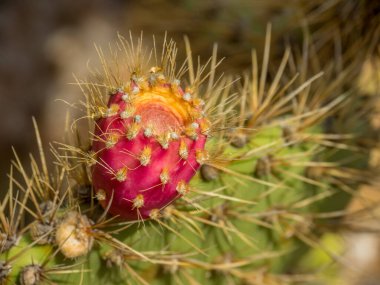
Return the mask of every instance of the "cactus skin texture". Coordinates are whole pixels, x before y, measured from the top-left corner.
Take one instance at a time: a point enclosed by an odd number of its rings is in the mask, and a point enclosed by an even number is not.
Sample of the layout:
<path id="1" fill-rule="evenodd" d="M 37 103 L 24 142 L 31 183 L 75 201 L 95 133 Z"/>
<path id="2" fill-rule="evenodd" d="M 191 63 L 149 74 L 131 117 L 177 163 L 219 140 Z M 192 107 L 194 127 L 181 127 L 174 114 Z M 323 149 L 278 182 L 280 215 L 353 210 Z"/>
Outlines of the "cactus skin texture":
<path id="1" fill-rule="evenodd" d="M 359 184 L 372 178 L 366 169 L 367 153 L 350 133 L 344 133 L 340 119 L 333 116 L 349 105 L 351 98 L 341 91 L 346 80 L 333 81 L 335 65 L 325 66 L 325 79 L 320 72 L 306 70 L 308 57 L 304 55 L 290 62 L 291 50 L 286 50 L 276 73 L 269 76 L 269 31 L 262 68 L 258 67 L 258 56 L 253 52 L 252 74 L 242 78 L 242 84 L 233 84 L 236 80 L 227 76 L 218 78 L 215 70 L 219 64 L 214 55 L 205 66 L 194 67 L 190 47 L 186 41 L 187 58 L 184 67 L 176 69 L 176 47 L 173 41 L 165 41 L 161 58 L 153 48 L 156 59 L 154 63 L 145 59 L 141 39 L 136 44 L 121 37 L 118 46 L 125 53 L 116 60 L 108 62 L 99 48 L 104 72 L 96 74 L 97 82 L 77 81 L 86 98 L 82 102 L 88 121 L 88 133 L 79 132 L 79 123 L 71 125 L 78 133 L 51 149 L 57 166 L 55 171 L 48 167 L 36 124 L 40 161 L 32 158 L 29 173 L 16 155 L 9 174 L 11 178 L 8 193 L 1 204 L 0 219 L 0 285 L 19 284 L 28 285 L 51 284 L 146 284 L 160 285 L 175 284 L 240 285 L 308 283 L 311 274 L 321 271 L 322 264 L 305 272 L 298 270 L 298 263 L 311 248 L 318 248 L 333 258 L 322 265 L 327 266 L 337 254 L 318 244 L 321 236 L 340 229 L 345 207 Z M 350 116 L 352 121 L 362 128 L 360 113 Z M 21 179 L 16 179 L 15 170 L 21 173 Z"/>
<path id="2" fill-rule="evenodd" d="M 99 139 L 93 143 L 92 149 L 97 155 L 97 161 L 92 172 L 92 181 L 98 196 L 106 194 L 101 203 L 104 208 L 109 208 L 109 212 L 129 220 L 145 219 L 149 218 L 150 214 L 160 210 L 188 192 L 188 183 L 195 174 L 200 165 L 198 161 L 203 157 L 209 124 L 202 114 L 202 101 L 193 97 L 190 90 L 184 92 L 179 85 L 168 83 L 158 68 L 152 68 L 147 80 L 143 77 L 132 79 L 128 87 L 119 89 L 110 98 L 104 117 L 97 120 L 95 135 Z"/>

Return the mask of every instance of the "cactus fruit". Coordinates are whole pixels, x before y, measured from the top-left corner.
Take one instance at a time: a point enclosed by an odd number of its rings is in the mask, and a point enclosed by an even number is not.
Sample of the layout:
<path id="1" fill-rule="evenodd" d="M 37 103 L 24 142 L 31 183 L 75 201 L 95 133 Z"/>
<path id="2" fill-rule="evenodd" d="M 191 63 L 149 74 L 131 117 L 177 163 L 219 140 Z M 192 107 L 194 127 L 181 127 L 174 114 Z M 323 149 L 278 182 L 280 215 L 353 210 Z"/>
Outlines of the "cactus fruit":
<path id="1" fill-rule="evenodd" d="M 134 75 L 126 87 L 117 89 L 110 99 L 106 111 L 101 118 L 96 121 L 96 128 L 95 135 L 97 139 L 93 142 L 92 151 L 97 155 L 97 163 L 93 166 L 92 175 L 93 186 L 98 195 L 104 195 L 104 199 L 100 201 L 104 208 L 108 209 L 110 213 L 129 220 L 146 219 L 153 213 L 162 209 L 180 196 L 185 195 L 188 191 L 188 183 L 195 174 L 206 154 L 204 149 L 210 124 L 202 112 L 203 100 L 194 97 L 194 91 L 187 89 L 183 90 L 179 85 L 179 80 L 168 82 L 159 67 L 153 67 L 146 77 Z"/>
<path id="2" fill-rule="evenodd" d="M 209 62 L 195 69 L 189 44 L 186 40 L 187 60 L 178 70 L 176 61 L 177 49 L 173 41 L 164 41 L 162 55 L 158 54 L 155 42 L 151 53 L 144 51 L 141 38 L 136 42 L 121 37 L 115 50 L 110 53 L 114 60 L 106 60 L 103 51 L 98 48 L 104 72 L 96 74 L 97 82 L 77 81 L 86 98 L 81 103 L 85 110 L 90 138 L 76 119 L 70 128 L 78 132 L 74 138 L 68 134 L 68 141 L 52 147 L 56 169 L 48 167 L 37 129 L 40 163 L 32 157 L 30 175 L 17 156 L 11 167 L 9 191 L 2 203 L 0 215 L 2 246 L 0 257 L 0 284 L 9 284 L 157 284 L 287 284 L 310 280 L 309 272 L 300 272 L 296 264 L 308 250 L 319 246 L 334 260 L 340 259 L 320 245 L 319 238 L 327 232 L 338 231 L 345 207 L 358 185 L 371 177 L 366 170 L 366 150 L 359 147 L 354 135 L 343 131 L 340 118 L 335 117 L 338 111 L 347 108 L 350 96 L 342 91 L 347 73 L 336 81 L 330 79 L 327 68 L 324 80 L 322 72 L 306 73 L 307 56 L 296 57 L 287 49 L 275 75 L 269 71 L 270 37 L 268 33 L 261 69 L 254 51 L 251 75 L 244 74 L 240 86 L 235 77 L 217 76 L 216 47 Z M 15 168 L 20 173 L 21 181 L 14 173 Z M 352 116 L 355 123 L 359 122 L 358 116 Z"/>

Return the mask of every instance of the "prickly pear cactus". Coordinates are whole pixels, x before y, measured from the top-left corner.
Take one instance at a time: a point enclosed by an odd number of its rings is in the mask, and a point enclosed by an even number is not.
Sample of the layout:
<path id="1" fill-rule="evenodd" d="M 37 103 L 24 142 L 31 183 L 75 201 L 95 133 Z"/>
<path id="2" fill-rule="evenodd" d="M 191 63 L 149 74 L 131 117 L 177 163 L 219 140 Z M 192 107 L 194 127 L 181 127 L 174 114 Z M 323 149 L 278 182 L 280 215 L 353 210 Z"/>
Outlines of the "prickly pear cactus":
<path id="1" fill-rule="evenodd" d="M 176 61 L 177 49 L 174 42 L 165 39 L 161 53 L 156 46 L 150 51 L 144 48 L 140 39 L 136 42 L 121 37 L 109 60 L 99 48 L 103 71 L 95 74 L 96 81 L 77 81 L 85 96 L 78 106 L 84 109 L 83 119 L 68 124 L 67 142 L 54 144 L 51 148 L 55 163 L 51 166 L 47 163 L 36 125 L 41 160 L 31 159 L 30 172 L 24 168 L 17 156 L 11 167 L 9 189 L 1 205 L 1 237 L 0 278 L 1 284 L 219 284 L 287 284 L 309 280 L 311 272 L 297 271 L 297 263 L 307 250 L 319 246 L 319 239 L 324 233 L 337 229 L 346 205 L 359 183 L 369 178 L 365 168 L 366 152 L 358 147 L 352 134 L 340 132 L 340 120 L 333 115 L 346 106 L 350 96 L 340 91 L 340 85 L 323 78 L 322 72 L 307 77 L 301 67 L 299 71 L 290 50 L 286 50 L 282 61 L 275 74 L 269 72 L 269 35 L 260 69 L 257 56 L 253 53 L 252 72 L 239 78 L 217 75 L 216 48 L 206 65 L 195 66 L 189 45 L 186 40 L 187 60 L 182 66 Z M 333 260 L 339 259 L 326 250 Z"/>

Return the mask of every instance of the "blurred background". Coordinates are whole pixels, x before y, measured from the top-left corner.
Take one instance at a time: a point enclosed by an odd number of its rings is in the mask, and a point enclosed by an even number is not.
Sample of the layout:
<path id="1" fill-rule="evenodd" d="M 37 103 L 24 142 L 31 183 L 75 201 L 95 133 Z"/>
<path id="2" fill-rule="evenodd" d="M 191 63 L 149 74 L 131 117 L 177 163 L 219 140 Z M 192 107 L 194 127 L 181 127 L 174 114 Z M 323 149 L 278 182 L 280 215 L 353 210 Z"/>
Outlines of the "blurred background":
<path id="1" fill-rule="evenodd" d="M 380 93 L 380 64 L 378 55 L 380 18 L 380 1 L 351 0 L 285 0 L 281 1 L 269 0 L 146 0 L 142 1 L 102 0 L 38 0 L 34 1 L 12 0 L 0 0 L 0 150 L 1 154 L 0 169 L 1 184 L 6 183 L 9 161 L 13 156 L 10 146 L 14 146 L 21 157 L 26 158 L 28 153 L 36 150 L 35 137 L 31 117 L 36 117 L 44 142 L 62 140 L 67 106 L 63 101 L 75 102 L 81 97 L 79 88 L 73 85 L 74 79 L 73 72 L 79 78 L 89 77 L 88 64 L 96 68 L 98 56 L 93 43 L 105 47 L 116 40 L 117 32 L 127 37 L 130 30 L 136 37 L 143 31 L 145 37 L 162 37 L 165 31 L 183 47 L 183 36 L 187 35 L 191 41 L 193 53 L 205 61 L 211 53 L 213 43 L 218 43 L 220 57 L 226 58 L 220 70 L 229 74 L 250 68 L 252 47 L 262 53 L 267 23 L 272 23 L 272 61 L 280 61 L 285 45 L 290 44 L 302 49 L 306 29 L 311 34 L 316 48 L 327 61 L 332 59 L 328 54 L 351 53 L 358 57 L 351 47 L 364 53 L 362 63 L 358 70 L 362 92 L 373 106 L 369 119 L 376 134 L 379 127 L 380 102 L 376 99 Z M 354 277 L 342 268 L 341 284 L 352 284 L 369 285 L 380 284 L 380 244 L 376 234 L 363 233 L 347 237 L 344 252 L 359 270 Z M 369 199 L 378 203 L 377 187 L 367 187 L 362 190 Z M 379 147 L 373 142 L 372 164 L 375 169 L 380 163 Z M 355 200 L 350 207 L 357 210 L 362 205 Z M 375 222 L 369 218 L 369 223 Z"/>

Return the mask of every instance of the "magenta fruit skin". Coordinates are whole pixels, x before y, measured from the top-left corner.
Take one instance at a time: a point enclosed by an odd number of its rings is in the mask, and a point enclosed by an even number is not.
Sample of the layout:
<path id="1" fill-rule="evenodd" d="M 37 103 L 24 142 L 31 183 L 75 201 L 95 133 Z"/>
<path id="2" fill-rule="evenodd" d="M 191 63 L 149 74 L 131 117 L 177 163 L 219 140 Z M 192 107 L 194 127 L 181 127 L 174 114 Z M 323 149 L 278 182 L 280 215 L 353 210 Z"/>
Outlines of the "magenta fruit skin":
<path id="1" fill-rule="evenodd" d="M 120 107 L 116 113 L 104 116 L 96 121 L 95 134 L 95 139 L 92 146 L 92 150 L 96 155 L 97 162 L 92 168 L 92 179 L 95 192 L 104 194 L 103 199 L 99 199 L 102 206 L 110 213 L 127 220 L 147 219 L 153 209 L 161 210 L 180 197 L 185 193 L 178 190 L 178 185 L 187 185 L 200 166 L 196 158 L 196 150 L 203 150 L 208 136 L 203 134 L 199 127 L 195 129 L 196 138 L 186 136 L 183 131 L 178 138 L 170 140 L 166 150 L 155 136 L 146 136 L 142 126 L 133 138 L 127 136 L 128 129 L 136 122 L 136 118 L 132 116 L 126 119 L 120 118 L 120 113 L 129 104 L 122 99 L 124 92 L 119 91 L 110 97 L 108 108 L 116 104 Z M 151 148 L 151 155 L 148 165 L 142 165 L 139 158 L 145 147 Z M 188 153 L 187 158 L 181 157 L 180 152 L 181 139 L 186 144 Z M 115 173 L 122 169 L 127 169 L 124 177 L 117 179 Z M 167 169 L 168 179 L 164 184 L 159 176 Z M 106 142 L 110 135 L 117 137 L 114 142 L 107 146 Z M 199 125 L 203 118 L 192 121 Z M 171 88 L 166 83 L 164 87 Z"/>

